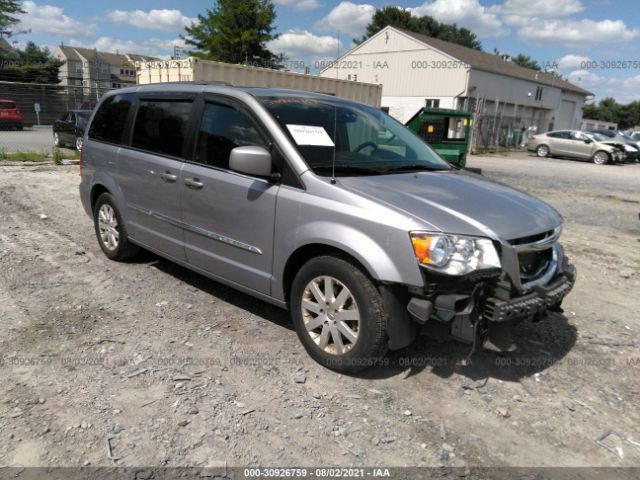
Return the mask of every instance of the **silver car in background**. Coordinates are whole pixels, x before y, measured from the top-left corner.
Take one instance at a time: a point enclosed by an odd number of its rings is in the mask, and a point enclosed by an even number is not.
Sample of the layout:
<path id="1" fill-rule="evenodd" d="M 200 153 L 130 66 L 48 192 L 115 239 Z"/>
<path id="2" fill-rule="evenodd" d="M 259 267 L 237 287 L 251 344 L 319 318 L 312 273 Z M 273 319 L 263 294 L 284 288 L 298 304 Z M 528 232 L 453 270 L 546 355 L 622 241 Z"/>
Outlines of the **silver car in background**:
<path id="1" fill-rule="evenodd" d="M 511 350 L 515 344 L 510 332 L 518 321 L 541 318 L 550 310 L 560 311 L 561 302 L 574 285 L 575 273 L 559 242 L 563 223 L 558 211 L 531 196 L 449 165 L 404 126 L 378 109 L 329 96 L 296 91 L 179 83 L 133 87 L 105 93 L 89 124 L 82 149 L 80 195 L 85 211 L 93 220 L 98 243 L 107 257 L 120 262 L 132 257 L 142 247 L 194 271 L 290 311 L 297 334 L 308 353 L 321 364 L 340 372 L 354 372 L 378 363 L 388 349 L 401 349 L 414 341 L 422 324 L 435 324 L 448 330 L 452 338 L 496 350 Z"/>
<path id="2" fill-rule="evenodd" d="M 626 157 L 624 149 L 595 140 L 578 130 L 560 130 L 539 134 L 535 134 L 528 137 L 527 150 L 535 152 L 537 156 L 541 157 L 556 156 L 591 161 L 596 164 L 601 165 L 613 162 L 623 161 Z"/>

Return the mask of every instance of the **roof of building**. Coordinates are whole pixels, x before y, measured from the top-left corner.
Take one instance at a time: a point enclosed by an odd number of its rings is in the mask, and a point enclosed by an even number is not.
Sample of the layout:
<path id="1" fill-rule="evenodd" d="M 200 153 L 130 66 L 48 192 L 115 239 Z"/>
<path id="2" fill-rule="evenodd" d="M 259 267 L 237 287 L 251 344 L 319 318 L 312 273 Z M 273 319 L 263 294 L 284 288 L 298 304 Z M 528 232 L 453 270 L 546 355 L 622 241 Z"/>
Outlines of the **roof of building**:
<path id="1" fill-rule="evenodd" d="M 514 63 L 503 59 L 499 56 L 457 44 L 399 28 L 391 27 L 417 40 L 457 59 L 471 66 L 472 68 L 513 77 L 559 88 L 584 95 L 593 95 L 593 93 L 551 74 L 527 68 L 518 65 Z"/>
<path id="2" fill-rule="evenodd" d="M 6 52 L 15 52 L 15 50 L 10 43 L 3 38 L 0 38 L 0 50 L 2 50 Z"/>
<path id="3" fill-rule="evenodd" d="M 80 61 L 84 59 L 90 60 L 97 59 L 101 62 L 116 66 L 133 66 L 132 61 L 145 61 L 160 60 L 156 57 L 139 55 L 140 54 L 119 54 L 107 52 L 103 52 L 88 48 L 77 47 L 60 45 L 59 48 L 66 57 L 68 59 Z"/>

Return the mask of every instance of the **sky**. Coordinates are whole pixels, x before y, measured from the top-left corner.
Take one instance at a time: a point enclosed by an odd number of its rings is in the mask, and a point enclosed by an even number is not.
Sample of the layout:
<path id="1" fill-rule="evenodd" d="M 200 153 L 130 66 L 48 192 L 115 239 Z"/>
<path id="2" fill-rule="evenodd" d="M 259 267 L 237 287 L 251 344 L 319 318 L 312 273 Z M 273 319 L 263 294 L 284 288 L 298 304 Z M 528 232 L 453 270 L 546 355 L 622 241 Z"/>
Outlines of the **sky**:
<path id="1" fill-rule="evenodd" d="M 623 103 L 640 99 L 640 11 L 636 0 L 400 0 L 396 3 L 373 1 L 274 0 L 277 14 L 276 25 L 279 36 L 268 45 L 273 52 L 287 54 L 291 67 L 305 63 L 314 72 L 320 61 L 332 59 L 353 47 L 352 39 L 361 36 L 376 9 L 385 6 L 397 6 L 407 9 L 414 15 L 429 15 L 440 21 L 466 27 L 477 34 L 485 51 L 529 55 L 545 68 L 556 70 L 574 83 L 595 93 L 595 101 L 610 96 Z M 30 33 L 16 34 L 10 40 L 20 47 L 30 40 L 53 49 L 58 44 L 90 47 L 105 51 L 135 53 L 166 57 L 172 55 L 174 45 L 183 46 L 184 26 L 190 24 L 215 3 L 210 0 L 145 0 L 135 1 L 111 0 L 107 2 L 80 0 L 29 0 L 23 2 L 23 9 L 27 11 L 14 31 L 31 29 Z"/>

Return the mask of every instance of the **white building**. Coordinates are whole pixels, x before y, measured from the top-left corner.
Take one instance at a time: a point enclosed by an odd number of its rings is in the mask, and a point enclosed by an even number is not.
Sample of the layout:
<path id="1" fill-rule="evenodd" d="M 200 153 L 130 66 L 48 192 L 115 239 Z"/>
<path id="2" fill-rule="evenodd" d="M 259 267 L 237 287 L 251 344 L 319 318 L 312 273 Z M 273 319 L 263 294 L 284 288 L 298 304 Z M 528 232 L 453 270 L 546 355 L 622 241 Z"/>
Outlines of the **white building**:
<path id="1" fill-rule="evenodd" d="M 61 45 L 55 48 L 52 56 L 64 62 L 59 71 L 60 84 L 67 87 L 75 87 L 83 90 L 85 95 L 89 95 L 117 88 L 136 85 L 136 75 L 135 62 L 159 60 L 155 57 L 151 57 L 134 54 L 117 54 L 97 51 L 92 49 Z"/>
<path id="2" fill-rule="evenodd" d="M 509 120 L 509 129 L 516 130 L 534 126 L 540 131 L 555 129 L 576 129 L 580 126 L 585 99 L 593 94 L 569 82 L 549 74 L 522 67 L 495 55 L 389 26 L 346 53 L 332 66 L 322 71 L 320 76 L 382 84 L 382 107 L 400 121 L 406 122 L 422 107 L 426 106 L 474 111 L 481 117 L 494 118 L 492 125 L 503 125 Z"/>

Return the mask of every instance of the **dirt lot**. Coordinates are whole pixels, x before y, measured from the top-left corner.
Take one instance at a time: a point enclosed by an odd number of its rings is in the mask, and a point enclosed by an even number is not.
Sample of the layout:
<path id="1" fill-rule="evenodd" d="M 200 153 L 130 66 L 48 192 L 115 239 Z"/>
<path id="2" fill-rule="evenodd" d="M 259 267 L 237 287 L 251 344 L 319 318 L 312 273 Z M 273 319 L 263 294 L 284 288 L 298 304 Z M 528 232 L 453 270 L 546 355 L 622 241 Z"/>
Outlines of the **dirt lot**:
<path id="1" fill-rule="evenodd" d="M 565 302 L 565 315 L 554 314 L 539 323 L 520 326 L 520 351 L 510 355 L 478 354 L 471 365 L 460 364 L 469 347 L 421 338 L 415 345 L 390 356 L 390 366 L 370 370 L 357 377 L 340 376 L 313 363 L 300 346 L 286 313 L 148 254 L 129 264 L 110 263 L 99 250 L 91 223 L 79 204 L 77 166 L 0 166 L 0 342 L 0 466 L 46 466 L 118 465 L 137 466 L 233 465 L 546 466 L 640 466 L 640 220 L 640 165 L 606 166 L 559 160 L 544 160 L 522 155 L 511 157 L 472 157 L 470 165 L 484 169 L 484 174 L 533 193 L 555 206 L 566 217 L 564 244 L 579 273 L 577 285 Z M 596 438 L 609 429 L 622 435 L 607 437 L 613 452 L 596 443 Z M 104 441 L 108 436 L 115 459 L 108 459 Z"/>

